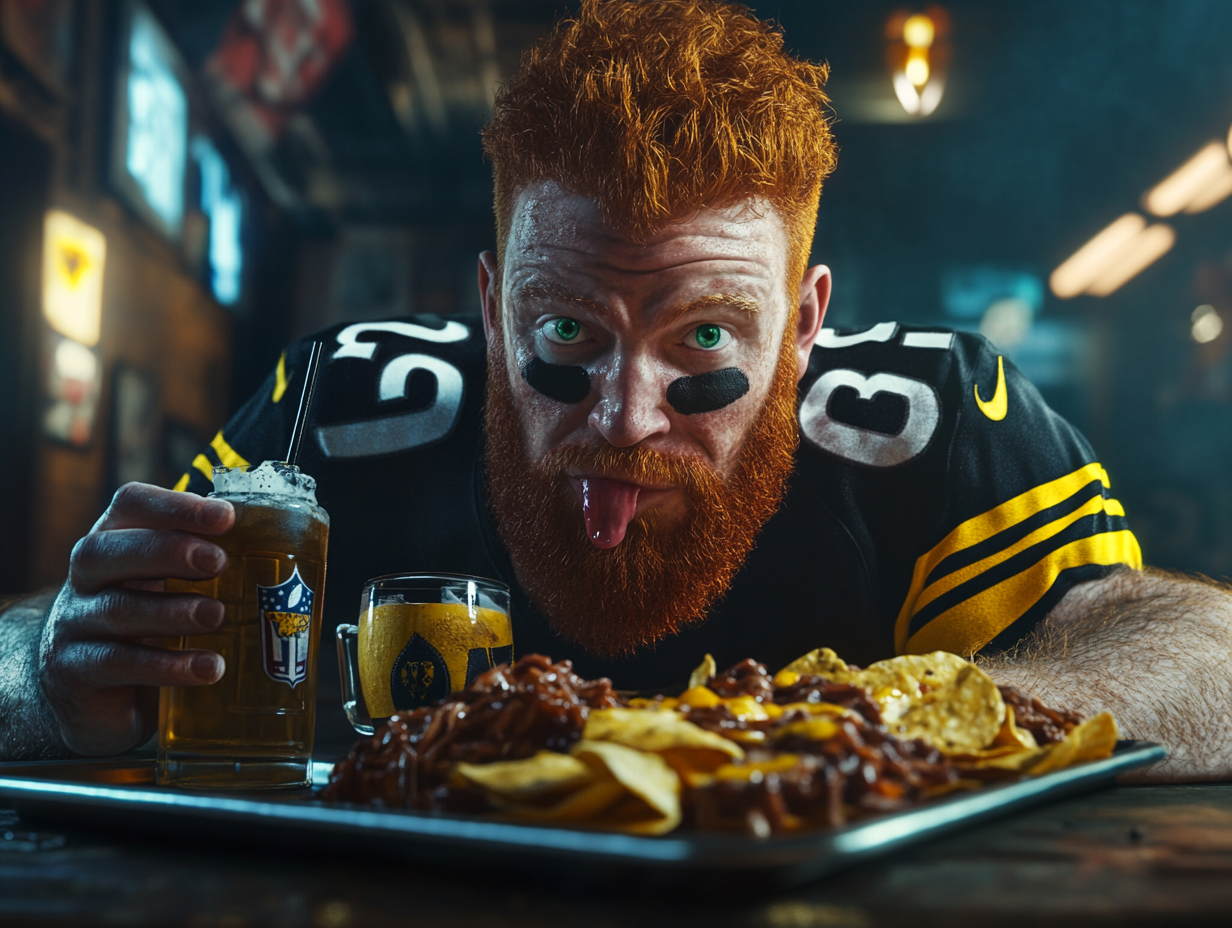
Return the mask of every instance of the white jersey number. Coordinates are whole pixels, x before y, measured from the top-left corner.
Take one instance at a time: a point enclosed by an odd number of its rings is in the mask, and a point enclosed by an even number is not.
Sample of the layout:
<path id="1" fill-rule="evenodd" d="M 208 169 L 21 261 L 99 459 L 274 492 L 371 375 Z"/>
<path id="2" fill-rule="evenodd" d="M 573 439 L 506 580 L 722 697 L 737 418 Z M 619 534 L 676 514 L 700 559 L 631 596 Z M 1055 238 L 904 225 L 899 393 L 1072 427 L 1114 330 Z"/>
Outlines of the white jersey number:
<path id="1" fill-rule="evenodd" d="M 418 353 L 407 353 L 390 358 L 380 373 L 377 400 L 382 403 L 405 398 L 407 380 L 413 371 L 422 370 L 432 375 L 436 382 L 436 398 L 427 408 L 380 418 L 316 427 L 315 434 L 322 452 L 329 458 L 365 458 L 405 451 L 446 437 L 453 429 L 461 410 L 464 397 L 464 377 L 456 366 L 440 358 Z M 450 320 L 441 331 L 410 323 L 391 322 L 358 324 L 342 330 L 337 335 L 338 346 L 331 359 L 348 358 L 372 360 L 377 343 L 357 341 L 357 336 L 365 332 L 386 332 L 438 342 L 460 341 L 469 336 L 469 329 L 460 323 Z"/>
<path id="2" fill-rule="evenodd" d="M 826 372 L 814 383 L 800 408 L 799 419 L 804 437 L 818 447 L 841 458 L 871 467 L 893 467 L 913 459 L 927 448 L 940 422 L 940 401 L 934 389 L 924 381 L 884 372 L 867 376 L 855 370 L 839 369 Z M 881 393 L 895 394 L 906 400 L 907 414 L 902 430 L 893 435 L 862 428 L 834 420 L 829 413 L 829 405 L 834 391 L 841 387 L 854 388 L 861 399 L 871 400 Z"/>

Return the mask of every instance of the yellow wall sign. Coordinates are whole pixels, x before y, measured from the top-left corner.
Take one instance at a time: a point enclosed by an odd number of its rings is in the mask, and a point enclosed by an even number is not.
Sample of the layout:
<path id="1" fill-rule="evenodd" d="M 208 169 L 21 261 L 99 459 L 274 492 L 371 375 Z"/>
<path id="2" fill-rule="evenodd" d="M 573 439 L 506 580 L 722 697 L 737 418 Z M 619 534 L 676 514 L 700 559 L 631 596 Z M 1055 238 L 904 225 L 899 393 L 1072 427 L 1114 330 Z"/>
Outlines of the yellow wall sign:
<path id="1" fill-rule="evenodd" d="M 103 276 L 106 254 L 106 239 L 100 231 L 59 210 L 51 210 L 45 216 L 43 271 L 43 312 L 50 325 L 58 332 L 87 346 L 95 346 L 100 338 Z"/>

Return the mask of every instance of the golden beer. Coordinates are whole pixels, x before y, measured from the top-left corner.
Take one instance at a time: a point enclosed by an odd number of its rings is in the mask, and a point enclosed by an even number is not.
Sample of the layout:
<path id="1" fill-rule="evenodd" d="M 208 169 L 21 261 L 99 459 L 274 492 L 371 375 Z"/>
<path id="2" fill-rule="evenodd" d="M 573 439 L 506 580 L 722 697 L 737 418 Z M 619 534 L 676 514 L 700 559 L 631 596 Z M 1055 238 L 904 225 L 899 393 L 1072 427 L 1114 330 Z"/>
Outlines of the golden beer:
<path id="1" fill-rule="evenodd" d="M 338 630 L 344 706 L 352 725 L 362 733 L 371 733 L 374 719 L 383 719 L 400 710 L 411 710 L 440 700 L 460 690 L 490 668 L 514 660 L 508 588 L 494 581 L 458 575 L 392 575 L 368 581 L 363 594 L 363 610 L 357 625 L 341 625 Z M 367 712 L 360 712 L 357 697 L 361 692 Z"/>
<path id="2" fill-rule="evenodd" d="M 315 481 L 286 464 L 265 464 L 255 470 L 215 468 L 215 497 L 230 500 L 236 509 L 236 525 L 226 535 L 211 539 L 226 551 L 229 565 L 220 577 L 203 582 L 167 581 L 167 591 L 197 593 L 223 601 L 226 619 L 217 631 L 172 641 L 171 647 L 207 648 L 221 654 L 227 664 L 223 678 L 214 684 L 197 687 L 164 687 L 161 691 L 157 775 L 159 784 L 211 788 L 254 788 L 309 785 L 316 708 L 317 658 L 323 602 L 329 519 L 315 501 Z"/>

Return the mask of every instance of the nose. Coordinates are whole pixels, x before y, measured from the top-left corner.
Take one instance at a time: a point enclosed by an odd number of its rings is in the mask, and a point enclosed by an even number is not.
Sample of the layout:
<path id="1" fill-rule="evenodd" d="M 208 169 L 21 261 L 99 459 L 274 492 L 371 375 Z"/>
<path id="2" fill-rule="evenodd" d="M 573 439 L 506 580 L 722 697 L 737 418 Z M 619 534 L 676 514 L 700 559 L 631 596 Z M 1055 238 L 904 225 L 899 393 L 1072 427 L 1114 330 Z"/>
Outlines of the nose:
<path id="1" fill-rule="evenodd" d="M 588 422 L 607 442 L 616 447 L 632 447 L 653 437 L 668 434 L 672 425 L 664 408 L 666 387 L 656 365 L 651 358 L 642 354 L 617 356 L 616 362 L 600 380 L 600 397 L 590 414 Z"/>

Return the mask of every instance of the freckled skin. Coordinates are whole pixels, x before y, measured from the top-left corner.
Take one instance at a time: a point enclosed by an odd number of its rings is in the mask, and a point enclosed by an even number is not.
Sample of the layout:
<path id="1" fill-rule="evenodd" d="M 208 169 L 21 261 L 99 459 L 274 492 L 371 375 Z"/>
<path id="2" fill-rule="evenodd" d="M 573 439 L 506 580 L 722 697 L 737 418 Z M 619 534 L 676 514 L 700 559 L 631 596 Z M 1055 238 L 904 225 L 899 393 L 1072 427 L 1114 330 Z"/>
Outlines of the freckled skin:
<path id="1" fill-rule="evenodd" d="M 491 251 L 480 256 L 479 283 L 489 344 L 503 343 L 507 375 L 519 413 L 527 457 L 534 462 L 561 446 L 644 448 L 702 459 L 724 478 L 732 472 L 747 433 L 768 393 L 789 314 L 788 289 L 798 294 L 799 320 L 793 332 L 802 377 L 830 295 L 830 274 L 824 266 L 813 267 L 790 289 L 786 281 L 787 239 L 781 220 L 769 205 L 750 202 L 702 212 L 669 226 L 640 245 L 604 221 L 596 202 L 547 181 L 528 186 L 516 199 L 501 275 Z M 742 398 L 716 411 L 683 416 L 667 402 L 667 389 L 676 379 L 734 367 L 746 374 L 750 389 Z M 520 371 L 536 357 L 549 363 L 584 366 L 591 378 L 591 393 L 579 404 L 563 404 L 539 393 L 524 380 Z M 673 488 L 646 488 L 639 494 L 638 512 L 654 507 L 668 524 L 685 516 L 683 492 Z M 697 300 L 721 294 L 755 302 L 758 311 L 726 304 L 699 306 L 682 315 L 679 311 Z M 702 324 L 717 325 L 727 333 L 720 347 L 705 351 L 694 334 Z M 565 345 L 551 338 L 554 319 L 577 319 L 582 332 Z"/>

